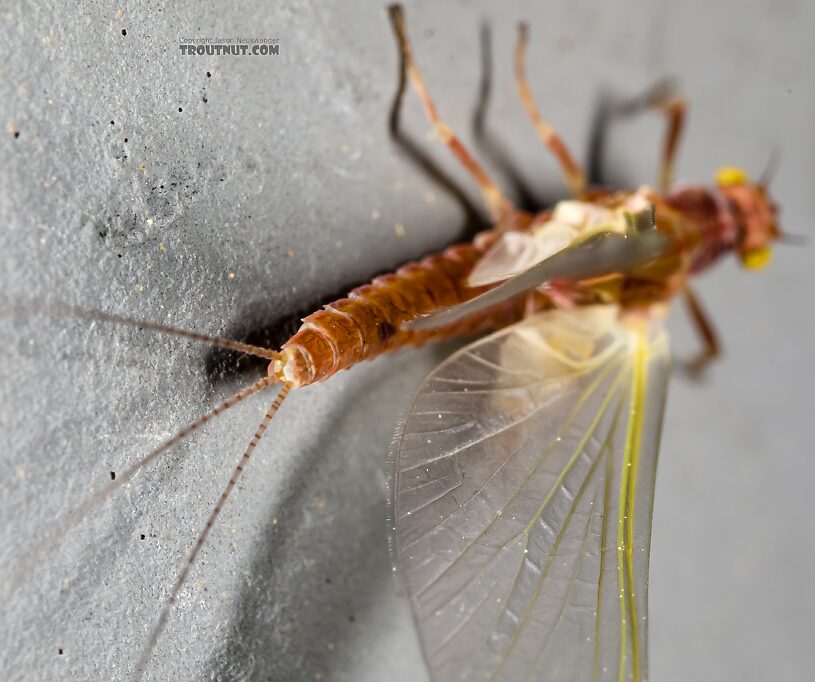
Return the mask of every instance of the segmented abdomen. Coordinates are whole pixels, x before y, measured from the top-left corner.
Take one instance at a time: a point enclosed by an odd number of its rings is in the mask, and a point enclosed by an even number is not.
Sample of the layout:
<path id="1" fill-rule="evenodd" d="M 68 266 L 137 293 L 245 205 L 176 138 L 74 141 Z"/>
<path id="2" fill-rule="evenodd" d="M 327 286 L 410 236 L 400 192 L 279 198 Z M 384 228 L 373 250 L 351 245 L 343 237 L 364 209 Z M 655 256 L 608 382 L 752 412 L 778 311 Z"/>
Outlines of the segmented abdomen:
<path id="1" fill-rule="evenodd" d="M 521 318 L 524 312 L 525 300 L 515 300 L 494 311 L 488 311 L 443 328 L 415 331 L 401 328 L 405 322 L 440 308 L 459 304 L 484 290 L 466 287 L 467 277 L 475 264 L 498 236 L 493 230 L 480 234 L 473 243 L 453 246 L 442 252 L 403 266 L 394 273 L 378 277 L 370 283 L 355 289 L 345 298 L 335 301 L 304 319 L 301 327 L 284 345 L 279 356 L 270 369 L 278 380 L 300 386 L 324 380 L 338 371 L 407 345 L 420 345 L 428 342 L 500 327 Z M 538 307 L 544 304 L 540 299 Z"/>

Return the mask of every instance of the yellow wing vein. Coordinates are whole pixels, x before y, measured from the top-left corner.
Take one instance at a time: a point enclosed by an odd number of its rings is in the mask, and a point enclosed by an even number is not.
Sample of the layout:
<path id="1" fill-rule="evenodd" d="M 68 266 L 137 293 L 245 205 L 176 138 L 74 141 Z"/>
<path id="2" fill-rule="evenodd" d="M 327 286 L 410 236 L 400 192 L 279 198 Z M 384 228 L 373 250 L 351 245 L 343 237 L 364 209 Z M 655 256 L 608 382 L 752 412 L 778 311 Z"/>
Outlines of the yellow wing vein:
<path id="1" fill-rule="evenodd" d="M 659 441 L 659 400 L 664 398 L 667 372 L 653 360 L 667 358 L 661 319 L 649 315 L 619 316 L 587 309 L 586 314 L 540 319 L 536 327 L 497 334 L 455 355 L 430 375 L 417 396 L 399 443 L 394 485 L 396 557 L 403 569 L 428 666 L 433 676 L 524 681 L 582 671 L 582 679 L 640 682 L 647 671 L 647 634 L 644 621 L 647 598 L 647 549 L 655 463 L 650 454 Z"/>
<path id="2" fill-rule="evenodd" d="M 636 490 L 636 469 L 638 462 L 643 420 L 647 365 L 647 343 L 643 334 L 640 330 L 636 335 L 635 356 L 629 412 L 630 418 L 627 432 L 621 479 L 620 501 L 617 525 L 617 554 L 621 626 L 618 677 L 619 682 L 623 682 L 628 657 L 627 638 L 629 626 L 631 631 L 631 650 L 633 679 L 639 681 L 639 649 L 636 604 L 636 596 L 633 589 L 633 524 L 634 498 Z"/>
<path id="3" fill-rule="evenodd" d="M 555 492 L 560 486 L 563 480 L 583 452 L 588 441 L 593 435 L 605 412 L 611 399 L 614 395 L 623 375 L 621 371 L 604 400 L 595 419 L 557 480 L 547 494 L 536 515 L 523 533 L 526 537 L 525 546 L 528 547 L 528 532 L 537 520 Z M 468 580 L 437 608 L 443 608 L 470 586 L 473 581 L 481 577 L 487 569 L 520 535 L 516 535 L 495 552 L 478 572 Z M 460 631 L 481 608 L 493 591 L 489 590 L 486 596 L 476 607 L 434 651 L 434 655 L 439 653 L 454 639 L 454 635 Z M 569 420 L 574 418 L 582 405 L 587 401 L 614 366 L 610 366 L 596 381 L 587 388 Z M 552 447 L 541 456 L 538 463 L 518 487 L 519 491 L 539 467 Z M 520 570 L 523 564 L 523 559 L 517 569 L 507 595 L 511 594 L 516 584 Z M 487 632 L 487 638 L 505 611 L 505 608 L 497 617 L 492 627 Z M 566 527 L 565 523 L 557 539 L 557 543 Z M 508 505 L 517 495 L 517 491 L 506 504 Z M 457 559 L 464 555 L 463 551 Z M 473 543 L 467 545 L 468 549 Z M 557 443 L 556 439 L 551 443 Z"/>
<path id="4" fill-rule="evenodd" d="M 449 458 L 485 442 L 498 435 L 510 430 L 536 416 L 547 405 L 540 405 L 529 414 L 517 421 L 510 424 L 503 428 L 472 442 L 464 444 L 459 448 L 443 453 L 436 457 L 429 458 L 405 468 L 402 472 L 409 472 Z M 539 381 L 520 387 L 513 387 L 513 391 L 520 388 L 527 389 L 531 387 L 544 387 L 550 384 L 563 383 L 567 381 L 571 381 L 591 373 L 596 367 L 597 363 L 593 363 L 581 371 L 564 377 Z M 438 414 L 435 412 L 416 412 L 417 415 L 428 414 Z M 467 391 L 468 395 L 477 391 Z M 438 381 L 438 377 L 433 380 Z M 440 433 L 444 431 L 436 431 Z"/>
<path id="5" fill-rule="evenodd" d="M 597 503 L 600 492 L 596 491 L 595 496 L 582 540 L 581 547 L 571 579 L 568 590 L 559 609 L 555 622 L 549 630 L 547 634 L 540 652 L 536 658 L 524 680 L 529 680 L 538 664 L 543 657 L 551 643 L 552 636 L 561 622 L 574 590 L 578 575 L 582 566 L 586 548 L 591 531 L 592 524 L 597 513 Z M 606 440 L 603 452 L 598 458 L 598 462 L 604 457 L 608 460 L 608 443 L 611 437 L 611 434 Z M 590 476 L 594 475 L 594 465 L 593 465 Z"/>
<path id="6" fill-rule="evenodd" d="M 479 495 L 483 492 L 487 485 L 491 482 L 502 472 L 504 468 L 514 455 L 518 453 L 519 447 L 497 469 L 465 502 L 460 505 L 458 509 L 427 530 L 402 548 L 403 551 L 409 548 L 437 529 L 456 517 L 459 511 L 463 509 Z M 596 388 L 594 383 L 590 388 L 588 394 L 576 405 L 575 409 L 571 412 L 564 425 L 558 433 L 559 437 L 567 430 L 578 413 L 586 400 L 590 398 Z M 486 527 L 482 533 L 478 536 L 462 550 L 462 555 L 473 544 L 479 540 L 492 524 Z M 416 593 L 419 596 L 432 586 L 439 579 L 446 573 L 442 573 L 429 584 Z M 579 373 L 570 375 L 569 379 L 573 380 L 589 373 L 592 368 Z M 544 457 L 550 452 L 557 442 L 557 436 L 549 444 L 548 450 L 544 453 Z M 536 386 L 540 385 L 543 386 L 549 383 L 554 383 L 554 380 L 536 382 L 530 385 Z M 477 445 L 485 441 L 484 439 L 467 444 L 464 449 Z M 526 420 L 547 406 L 542 405 L 526 418 Z M 599 384 L 605 376 L 605 374 L 598 378 L 596 383 Z M 419 467 L 422 465 L 417 465 L 403 471 L 409 471 Z M 436 412 L 423 412 L 417 414 L 433 414 Z M 455 563 L 454 561 L 445 570 L 451 568 Z M 463 451 L 461 448 L 453 454 Z M 515 499 L 514 495 L 507 503 Z M 524 422 L 518 421 L 513 426 Z M 563 381 L 562 378 L 557 381 Z M 606 373 L 610 372 L 610 368 Z M 502 512 L 506 505 L 501 510 Z M 398 518 L 403 518 L 403 515 Z"/>
<path id="7" fill-rule="evenodd" d="M 516 629 L 511 640 L 490 680 L 494 680 L 508 659 L 543 587 L 545 579 L 566 529 L 582 496 L 591 480 L 608 442 L 609 434 L 581 486 L 559 531 L 537 585 L 533 598 Z M 622 370 L 609 392 L 604 399 L 594 420 L 550 492 L 546 497 L 524 533 L 527 537 L 527 546 L 529 531 L 537 521 L 550 501 L 553 493 L 560 485 L 568 472 L 583 452 L 588 441 L 594 434 L 607 410 L 612 398 L 616 393 L 623 374 Z M 523 558 L 514 577 L 510 593 L 517 582 L 518 576 L 523 563 Z M 506 612 L 506 605 L 496 621 Z"/>
<path id="8" fill-rule="evenodd" d="M 555 446 L 562 435 L 569 427 L 586 402 L 594 393 L 605 378 L 617 365 L 610 364 L 592 383 L 584 392 L 555 438 L 552 439 L 538 462 L 519 485 L 516 491 L 501 508 L 493 519 L 479 534 L 463 548 L 457 557 L 425 586 L 413 595 L 417 598 L 421 596 L 449 572 L 462 558 L 471 547 L 483 537 L 496 521 L 500 518 L 504 509 L 516 499 L 520 491 L 529 480 L 537 471 L 543 461 Z M 476 578 L 480 576 L 487 567 L 502 550 L 499 549 L 477 575 L 469 580 L 447 600 L 445 604 L 452 600 Z M 555 482 L 546 499 L 548 501 L 562 478 Z M 444 521 L 453 517 L 455 512 Z M 523 422 L 515 422 L 516 425 Z M 443 525 L 443 522 L 435 526 Z M 564 471 L 561 476 L 568 472 Z M 480 490 L 487 484 L 485 483 Z"/>
<path id="9" fill-rule="evenodd" d="M 602 591 L 605 572 L 605 558 L 607 551 L 607 520 L 609 516 L 609 504 L 613 471 L 613 457 L 606 457 L 606 472 L 603 499 L 603 523 L 601 537 L 599 576 L 597 594 L 597 601 L 595 617 L 594 644 L 594 668 L 593 677 L 595 681 L 600 679 L 601 644 L 600 629 L 602 606 Z"/>

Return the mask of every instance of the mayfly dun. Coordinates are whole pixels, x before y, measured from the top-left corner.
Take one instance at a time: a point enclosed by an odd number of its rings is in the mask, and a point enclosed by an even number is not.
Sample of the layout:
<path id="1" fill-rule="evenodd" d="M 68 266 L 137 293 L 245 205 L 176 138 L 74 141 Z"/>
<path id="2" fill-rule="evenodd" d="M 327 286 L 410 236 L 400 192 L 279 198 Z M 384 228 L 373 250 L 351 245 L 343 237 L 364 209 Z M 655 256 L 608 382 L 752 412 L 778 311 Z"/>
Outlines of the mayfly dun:
<path id="1" fill-rule="evenodd" d="M 588 186 L 585 173 L 559 135 L 542 117 L 527 84 L 524 60 L 529 31 L 522 24 L 514 57 L 520 101 L 541 141 L 559 163 L 573 197 L 535 215 L 514 206 L 441 117 L 414 59 L 400 7 L 390 10 L 405 69 L 436 133 L 479 187 L 494 226 L 468 243 L 454 246 L 378 278 L 306 317 L 298 330 L 279 350 L 63 304 L 28 305 L 57 315 L 126 325 L 193 340 L 269 361 L 267 373 L 165 441 L 82 502 L 15 563 L 5 575 L 9 594 L 25 583 L 40 559 L 107 499 L 183 439 L 251 396 L 264 393 L 268 407 L 180 570 L 131 670 L 137 679 L 147 671 L 177 599 L 239 477 L 290 392 L 323 381 L 359 363 L 401 348 L 486 332 L 492 333 L 457 352 L 431 373 L 419 391 L 396 440 L 392 481 L 392 535 L 396 568 L 412 607 L 428 671 L 434 680 L 541 680 L 554 679 L 639 680 L 647 678 L 647 580 L 654 474 L 668 374 L 668 339 L 662 324 L 672 299 L 683 297 L 704 348 L 687 366 L 698 373 L 720 352 L 715 332 L 688 280 L 731 252 L 750 270 L 768 264 L 772 242 L 782 237 L 767 187 L 733 166 L 719 170 L 713 186 L 672 186 L 673 164 L 685 113 L 684 102 L 665 90 L 654 90 L 647 103 L 668 117 L 659 186 L 618 192 Z"/>

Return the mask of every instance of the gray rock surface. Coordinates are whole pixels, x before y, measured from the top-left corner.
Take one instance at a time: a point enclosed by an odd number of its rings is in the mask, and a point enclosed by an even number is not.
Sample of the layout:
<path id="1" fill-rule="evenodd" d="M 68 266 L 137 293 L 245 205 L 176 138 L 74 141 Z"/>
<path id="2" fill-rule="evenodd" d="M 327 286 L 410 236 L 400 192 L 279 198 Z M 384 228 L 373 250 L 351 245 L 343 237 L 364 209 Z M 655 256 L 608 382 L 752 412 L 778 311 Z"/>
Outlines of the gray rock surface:
<path id="1" fill-rule="evenodd" d="M 302 2 L 172 3 L 7 3 L 0 16 L 0 161 L 0 285 L 5 299 L 64 301 L 216 334 L 281 341 L 280 327 L 334 294 L 461 237 L 476 224 L 450 192 L 420 170 L 389 133 L 387 123 L 397 79 L 396 49 L 381 6 Z M 810 504 L 814 466 L 811 451 L 815 271 L 810 248 L 779 247 L 773 268 L 754 276 L 727 262 L 699 284 L 728 352 L 701 386 L 676 376 L 669 400 L 657 487 L 651 571 L 651 679 L 810 680 L 815 660 L 815 523 Z M 147 669 L 149 680 L 422 680 L 425 674 L 407 606 L 394 589 L 386 545 L 383 471 L 392 431 L 424 375 L 447 351 L 429 348 L 385 358 L 291 396 L 278 415 L 195 566 Z M 507 187 L 516 170 L 539 203 L 563 195 L 557 169 L 537 142 L 515 96 L 510 67 L 516 19 L 532 22 L 529 74 L 544 113 L 583 157 L 600 92 L 633 95 L 666 73 L 679 76 L 693 108 L 678 167 L 680 178 L 706 181 L 717 166 L 732 162 L 759 174 L 773 147 L 784 151 L 774 186 L 788 231 L 811 233 L 812 189 L 815 178 L 813 5 L 802 0 L 770 3 L 707 2 L 517 3 L 500 10 L 487 1 L 410 2 L 406 11 L 418 58 L 444 116 Z M 3 572 L 86 494 L 218 401 L 254 379 L 263 368 L 232 363 L 203 345 L 113 326 L 39 315 L 5 313 L 0 320 L 0 564 Z M 5 680 L 128 680 L 175 574 L 267 405 L 262 398 L 231 411 L 151 467 L 69 534 L 33 568 L 21 589 L 2 606 L 0 677 Z M 641 116 L 613 127 L 605 166 L 612 179 L 630 185 L 655 177 L 662 120 Z M 185 56 L 178 47 L 183 36 L 279 37 L 279 57 Z M 401 114 L 406 133 L 478 205 L 472 184 L 434 140 L 412 92 Z M 491 26 L 492 88 L 481 140 L 474 140 L 473 124 L 484 55 L 480 26 Z M 674 352 L 686 356 L 696 350 L 682 314 L 677 314 Z"/>

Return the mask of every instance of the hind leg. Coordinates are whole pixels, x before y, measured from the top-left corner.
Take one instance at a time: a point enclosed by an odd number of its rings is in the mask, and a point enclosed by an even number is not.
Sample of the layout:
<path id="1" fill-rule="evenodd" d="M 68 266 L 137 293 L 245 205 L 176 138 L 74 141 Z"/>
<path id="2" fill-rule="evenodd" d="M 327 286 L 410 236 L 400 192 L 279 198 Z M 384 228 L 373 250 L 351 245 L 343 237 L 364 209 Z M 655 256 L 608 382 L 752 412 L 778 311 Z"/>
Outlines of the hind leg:
<path id="1" fill-rule="evenodd" d="M 427 115 L 440 139 L 473 177 L 478 184 L 491 218 L 497 223 L 512 223 L 521 213 L 505 198 L 500 190 L 474 158 L 448 125 L 442 120 L 429 93 L 413 56 L 405 25 L 404 13 L 401 5 L 391 5 L 388 10 L 396 35 L 401 55 L 412 84 L 420 99 Z"/>
<path id="2" fill-rule="evenodd" d="M 581 165 L 577 162 L 562 139 L 555 131 L 541 116 L 533 98 L 527 79 L 525 71 L 525 54 L 528 41 L 529 31 L 528 24 L 521 22 L 519 26 L 518 40 L 516 44 L 514 63 L 517 84 L 521 101 L 540 138 L 560 164 L 566 184 L 575 196 L 580 196 L 586 191 L 586 175 Z"/>

